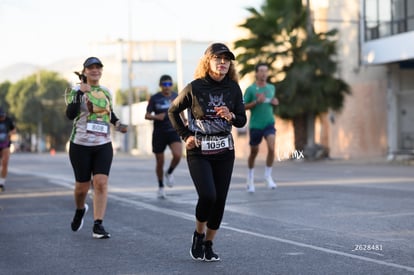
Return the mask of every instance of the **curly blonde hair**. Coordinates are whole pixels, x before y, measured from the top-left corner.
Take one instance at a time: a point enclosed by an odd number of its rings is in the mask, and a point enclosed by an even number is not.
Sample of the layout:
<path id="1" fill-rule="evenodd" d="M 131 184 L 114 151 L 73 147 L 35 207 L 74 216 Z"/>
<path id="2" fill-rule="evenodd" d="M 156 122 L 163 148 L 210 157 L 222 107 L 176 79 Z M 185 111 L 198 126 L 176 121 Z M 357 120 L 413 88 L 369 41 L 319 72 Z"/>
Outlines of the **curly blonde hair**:
<path id="1" fill-rule="evenodd" d="M 207 76 L 210 70 L 210 61 L 214 56 L 213 54 L 207 53 L 200 58 L 200 59 L 195 71 L 194 75 L 195 79 L 203 78 Z M 239 78 L 234 65 L 233 60 L 230 60 L 230 66 L 228 71 L 227 74 L 233 81 L 238 82 Z"/>

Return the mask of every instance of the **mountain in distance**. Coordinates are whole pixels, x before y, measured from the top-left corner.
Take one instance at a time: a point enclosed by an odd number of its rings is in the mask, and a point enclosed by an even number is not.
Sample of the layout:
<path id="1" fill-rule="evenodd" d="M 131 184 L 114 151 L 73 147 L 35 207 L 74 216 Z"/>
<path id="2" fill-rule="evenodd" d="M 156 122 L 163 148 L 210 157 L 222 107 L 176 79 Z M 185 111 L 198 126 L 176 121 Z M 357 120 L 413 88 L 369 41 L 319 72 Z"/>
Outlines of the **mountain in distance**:
<path id="1" fill-rule="evenodd" d="M 17 63 L 0 69 L 0 83 L 7 81 L 9 81 L 13 83 L 16 82 L 21 79 L 32 74 L 37 71 L 39 67 L 33 64 L 27 63 Z"/>
<path id="2" fill-rule="evenodd" d="M 40 66 L 35 64 L 27 63 L 16 63 L 0 69 L 0 83 L 7 81 L 14 83 L 37 72 L 39 70 L 55 71 L 61 75 L 65 78 L 70 77 L 69 73 L 73 73 L 73 71 L 78 71 L 82 69 L 81 65 L 84 59 L 81 58 L 70 58 L 57 61 L 44 66 Z"/>

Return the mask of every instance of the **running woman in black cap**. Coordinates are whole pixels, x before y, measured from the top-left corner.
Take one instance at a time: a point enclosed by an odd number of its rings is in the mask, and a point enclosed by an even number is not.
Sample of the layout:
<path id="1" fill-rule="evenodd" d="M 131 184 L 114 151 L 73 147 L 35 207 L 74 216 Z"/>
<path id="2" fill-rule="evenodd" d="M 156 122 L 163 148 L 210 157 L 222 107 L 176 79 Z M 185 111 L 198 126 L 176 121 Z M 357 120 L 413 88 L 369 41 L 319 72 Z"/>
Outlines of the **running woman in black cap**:
<path id="1" fill-rule="evenodd" d="M 232 126 L 243 127 L 246 123 L 246 115 L 243 100 L 242 92 L 238 84 L 238 79 L 233 62 L 235 58 L 233 54 L 226 45 L 219 43 L 214 43 L 207 48 L 196 69 L 195 79 L 184 88 L 173 102 L 169 110 L 169 117 L 174 127 L 185 142 L 189 171 L 195 186 L 198 196 L 198 200 L 195 211 L 196 222 L 192 240 L 192 246 L 190 252 L 191 257 L 196 260 L 215 261 L 220 260 L 219 256 L 212 250 L 213 241 L 222 220 L 228 191 L 232 175 L 235 156 L 234 149 L 234 143 L 232 135 Z M 184 110 L 188 110 L 188 126 L 184 125 L 179 115 Z"/>
<path id="2" fill-rule="evenodd" d="M 85 203 L 88 191 L 91 184 L 91 176 L 93 176 L 93 185 L 94 189 L 93 204 L 93 214 L 94 218 L 93 233 L 93 238 L 103 239 L 110 238 L 110 234 L 105 230 L 102 224 L 106 209 L 107 201 L 108 178 L 113 156 L 113 151 L 110 133 L 110 124 L 114 124 L 115 128 L 123 133 L 127 131 L 127 127 L 122 125 L 112 109 L 112 100 L 110 92 L 106 87 L 100 85 L 99 82 L 102 75 L 103 65 L 101 61 L 95 57 L 90 57 L 84 61 L 82 73 L 79 75 L 82 82 L 72 89 L 67 99 L 68 105 L 67 104 L 66 114 L 69 119 L 73 120 L 73 129 L 70 138 L 69 156 L 73 169 L 76 181 L 75 186 L 74 195 L 76 210 L 71 226 L 72 230 L 76 232 L 82 228 L 83 224 L 84 216 L 88 209 L 88 205 Z"/>
<path id="3" fill-rule="evenodd" d="M 158 190 L 157 194 L 158 198 L 165 198 L 164 182 L 163 180 L 165 174 L 166 185 L 173 188 L 174 182 L 174 177 L 172 173 L 181 160 L 182 154 L 182 141 L 173 127 L 168 117 L 168 109 L 171 103 L 177 96 L 177 92 L 173 92 L 173 81 L 171 76 L 167 75 L 162 75 L 159 81 L 160 91 L 150 97 L 146 110 L 145 119 L 153 121 L 152 146 L 152 150 L 155 155 L 156 161 L 156 174 L 158 181 Z M 164 152 L 167 146 L 171 149 L 172 157 L 168 169 L 164 172 Z"/>

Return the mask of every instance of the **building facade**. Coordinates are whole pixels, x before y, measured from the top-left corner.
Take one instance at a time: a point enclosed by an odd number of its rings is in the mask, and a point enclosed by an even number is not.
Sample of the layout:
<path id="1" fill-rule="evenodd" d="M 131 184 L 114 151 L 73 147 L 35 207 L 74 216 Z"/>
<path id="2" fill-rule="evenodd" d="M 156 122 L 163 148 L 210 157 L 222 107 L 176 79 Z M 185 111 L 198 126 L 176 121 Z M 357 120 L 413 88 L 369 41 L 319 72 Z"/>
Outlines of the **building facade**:
<path id="1" fill-rule="evenodd" d="M 361 0 L 360 3 L 362 18 L 360 25 L 361 33 L 361 62 L 363 66 L 383 66 L 385 70 L 382 75 L 385 85 L 387 120 L 387 153 L 389 158 L 392 159 L 401 155 L 410 155 L 414 154 L 414 49 L 411 44 L 414 38 L 414 1 L 406 0 Z"/>
<path id="2" fill-rule="evenodd" d="M 321 117 L 318 137 L 320 141 L 330 149 L 330 156 L 334 158 L 356 159 L 367 158 L 385 158 L 392 159 L 413 155 L 414 147 L 414 49 L 410 48 L 410 42 L 414 37 L 414 1 L 404 0 L 331 0 L 318 5 L 320 1 L 314 0 L 312 8 L 313 12 L 313 20 L 316 31 L 324 31 L 335 28 L 339 30 L 338 41 L 338 59 L 340 66 L 339 76 L 352 86 L 352 95 L 346 97 L 344 109 L 339 113 L 329 113 L 325 118 Z"/>

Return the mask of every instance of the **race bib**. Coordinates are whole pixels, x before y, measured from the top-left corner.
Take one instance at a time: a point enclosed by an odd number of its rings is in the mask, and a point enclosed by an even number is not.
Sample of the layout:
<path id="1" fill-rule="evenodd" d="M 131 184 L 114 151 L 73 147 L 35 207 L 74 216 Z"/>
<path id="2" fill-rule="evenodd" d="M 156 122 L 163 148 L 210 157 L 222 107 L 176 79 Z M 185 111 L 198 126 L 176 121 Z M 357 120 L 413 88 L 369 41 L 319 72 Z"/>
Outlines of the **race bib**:
<path id="1" fill-rule="evenodd" d="M 230 135 L 226 136 L 203 136 L 201 140 L 201 150 L 203 154 L 216 154 L 230 149 Z"/>
<path id="2" fill-rule="evenodd" d="M 92 133 L 96 135 L 105 136 L 109 134 L 109 124 L 105 122 L 101 121 L 88 121 L 87 124 L 87 132 Z"/>

